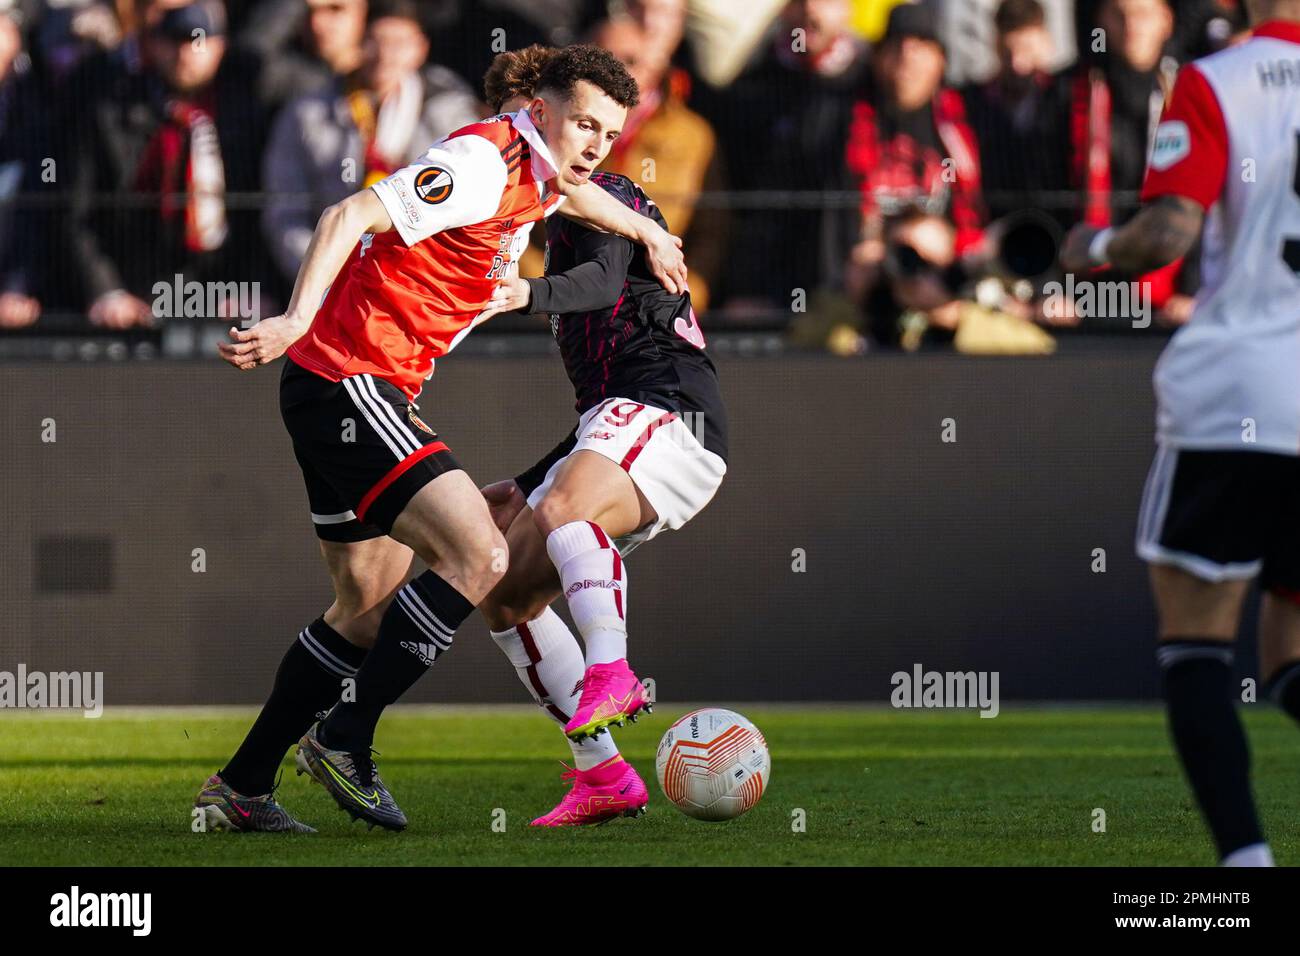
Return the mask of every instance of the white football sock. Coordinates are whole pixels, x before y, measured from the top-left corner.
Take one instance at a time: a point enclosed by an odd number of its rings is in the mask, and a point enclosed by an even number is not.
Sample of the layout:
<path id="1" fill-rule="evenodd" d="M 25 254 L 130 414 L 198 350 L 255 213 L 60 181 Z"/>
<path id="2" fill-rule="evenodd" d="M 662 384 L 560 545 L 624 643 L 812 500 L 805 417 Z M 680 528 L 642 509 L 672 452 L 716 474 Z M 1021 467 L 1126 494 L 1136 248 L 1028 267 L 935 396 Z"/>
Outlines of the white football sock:
<path id="1" fill-rule="evenodd" d="M 627 656 L 626 604 L 627 582 L 622 560 L 608 535 L 594 522 L 574 521 L 557 528 L 548 535 L 546 543 L 548 554 L 559 572 L 564 593 L 575 623 L 584 640 L 587 666 L 619 660 Z"/>
<path id="2" fill-rule="evenodd" d="M 1225 867 L 1274 867 L 1275 863 L 1269 847 L 1267 843 L 1260 842 L 1237 849 L 1223 858 L 1221 865 Z"/>
<path id="3" fill-rule="evenodd" d="M 563 727 L 576 711 L 581 693 L 581 683 L 585 670 L 583 654 L 576 639 L 556 612 L 548 607 L 538 618 L 503 632 L 492 632 L 492 638 L 508 657 L 526 688 L 551 719 Z M 619 753 L 610 732 L 578 742 L 565 738 L 571 749 L 578 770 L 588 770 Z"/>

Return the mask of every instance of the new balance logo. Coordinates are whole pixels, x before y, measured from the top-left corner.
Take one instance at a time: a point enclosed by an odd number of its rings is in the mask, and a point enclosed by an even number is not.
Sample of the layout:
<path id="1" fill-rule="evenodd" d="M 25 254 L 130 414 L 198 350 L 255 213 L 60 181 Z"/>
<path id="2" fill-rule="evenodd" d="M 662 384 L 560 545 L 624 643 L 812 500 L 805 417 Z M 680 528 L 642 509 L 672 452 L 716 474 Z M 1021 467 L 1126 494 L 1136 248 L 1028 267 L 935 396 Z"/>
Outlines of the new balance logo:
<path id="1" fill-rule="evenodd" d="M 433 644 L 404 641 L 399 645 L 403 648 L 414 654 L 427 666 L 432 665 L 435 661 L 440 649 Z"/>

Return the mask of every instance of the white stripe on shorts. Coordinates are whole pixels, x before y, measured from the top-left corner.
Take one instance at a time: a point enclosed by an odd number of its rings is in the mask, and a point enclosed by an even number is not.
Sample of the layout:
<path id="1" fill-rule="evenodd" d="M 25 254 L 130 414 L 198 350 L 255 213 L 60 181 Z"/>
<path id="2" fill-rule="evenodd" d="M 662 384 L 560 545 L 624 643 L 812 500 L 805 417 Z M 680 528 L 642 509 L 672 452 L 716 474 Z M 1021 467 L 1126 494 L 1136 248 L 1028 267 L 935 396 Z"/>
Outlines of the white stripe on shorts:
<path id="1" fill-rule="evenodd" d="M 1176 469 L 1178 454 L 1177 450 L 1158 444 L 1156 456 L 1145 485 L 1139 513 L 1137 544 L 1140 555 L 1145 546 L 1157 548 L 1172 489 L 1173 475 Z"/>
<path id="2" fill-rule="evenodd" d="M 372 406 L 372 400 L 360 382 L 356 381 L 356 376 L 343 379 L 345 389 L 372 428 L 390 449 L 400 462 L 417 449 L 407 447 L 398 437 L 393 435 L 389 426 L 378 418 Z"/>
<path id="3" fill-rule="evenodd" d="M 1161 541 L 1169 507 L 1179 455 L 1179 449 L 1160 444 L 1144 489 L 1139 515 L 1136 548 L 1139 557 L 1151 564 L 1175 566 L 1199 579 L 1211 582 L 1248 579 L 1257 575 L 1262 567 L 1262 560 L 1221 564 L 1200 555 L 1168 548 Z"/>
<path id="4" fill-rule="evenodd" d="M 327 515 L 320 515 L 315 513 L 311 513 L 311 518 L 314 524 L 323 525 L 331 525 L 344 523 L 358 519 L 354 511 L 349 510 L 344 512 Z"/>
<path id="5" fill-rule="evenodd" d="M 411 429 L 397 414 L 393 406 L 380 395 L 373 376 L 368 374 L 359 375 L 373 399 L 382 417 L 386 418 L 393 426 L 395 435 L 403 436 L 412 447 L 412 451 L 420 450 L 422 443 Z"/>

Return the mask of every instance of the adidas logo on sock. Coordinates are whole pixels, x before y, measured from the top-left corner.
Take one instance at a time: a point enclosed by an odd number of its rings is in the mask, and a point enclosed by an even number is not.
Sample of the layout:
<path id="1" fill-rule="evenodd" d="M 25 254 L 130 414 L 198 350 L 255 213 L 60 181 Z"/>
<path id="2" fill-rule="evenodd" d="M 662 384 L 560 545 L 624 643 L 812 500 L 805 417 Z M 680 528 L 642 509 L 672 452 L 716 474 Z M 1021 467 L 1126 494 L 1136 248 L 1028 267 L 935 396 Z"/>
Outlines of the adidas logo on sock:
<path id="1" fill-rule="evenodd" d="M 439 649 L 433 644 L 402 641 L 400 646 L 414 654 L 427 666 L 431 666 L 435 661 Z"/>

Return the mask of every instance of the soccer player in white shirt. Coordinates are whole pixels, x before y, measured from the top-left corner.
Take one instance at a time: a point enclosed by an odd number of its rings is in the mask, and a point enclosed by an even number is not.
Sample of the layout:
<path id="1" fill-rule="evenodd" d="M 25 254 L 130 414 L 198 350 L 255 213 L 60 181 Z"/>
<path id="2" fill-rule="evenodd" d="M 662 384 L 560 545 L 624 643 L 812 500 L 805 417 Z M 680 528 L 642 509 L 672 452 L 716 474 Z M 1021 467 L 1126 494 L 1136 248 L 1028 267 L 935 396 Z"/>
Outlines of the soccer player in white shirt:
<path id="1" fill-rule="evenodd" d="M 1159 617 L 1159 654 L 1171 736 L 1225 866 L 1270 866 L 1273 859 L 1260 827 L 1250 786 L 1249 748 L 1235 709 L 1232 660 L 1243 603 L 1253 579 L 1264 589 L 1258 638 L 1261 673 L 1276 704 L 1300 721 L 1300 0 L 1260 0 L 1250 4 L 1255 26 L 1250 40 L 1183 67 L 1156 133 L 1138 216 L 1114 231 L 1078 227 L 1067 237 L 1060 260 L 1070 272 L 1111 265 L 1137 275 L 1187 254 L 1200 235 L 1203 282 L 1190 321 L 1174 335 L 1155 369 L 1158 451 L 1146 484 L 1138 526 L 1137 552 L 1148 564 Z"/>

